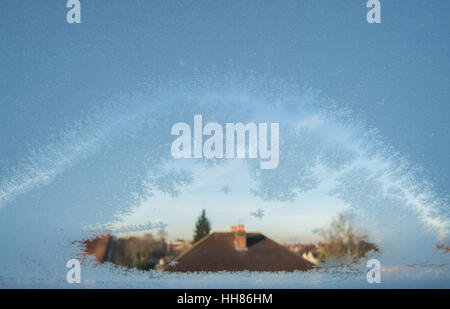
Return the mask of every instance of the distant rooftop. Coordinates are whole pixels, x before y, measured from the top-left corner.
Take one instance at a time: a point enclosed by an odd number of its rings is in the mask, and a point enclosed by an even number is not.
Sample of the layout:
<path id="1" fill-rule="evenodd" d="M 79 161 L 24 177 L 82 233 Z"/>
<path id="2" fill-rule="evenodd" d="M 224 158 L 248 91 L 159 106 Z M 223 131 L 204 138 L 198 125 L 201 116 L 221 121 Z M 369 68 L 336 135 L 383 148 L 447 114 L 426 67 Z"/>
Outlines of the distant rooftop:
<path id="1" fill-rule="evenodd" d="M 208 235 L 199 241 L 192 247 L 188 249 L 165 268 L 165 271 L 175 272 L 226 271 L 293 271 L 298 270 L 305 271 L 311 269 L 314 265 L 289 250 L 281 245 L 260 233 L 245 233 L 242 226 L 237 227 L 232 227 L 231 232 L 215 232 Z"/>

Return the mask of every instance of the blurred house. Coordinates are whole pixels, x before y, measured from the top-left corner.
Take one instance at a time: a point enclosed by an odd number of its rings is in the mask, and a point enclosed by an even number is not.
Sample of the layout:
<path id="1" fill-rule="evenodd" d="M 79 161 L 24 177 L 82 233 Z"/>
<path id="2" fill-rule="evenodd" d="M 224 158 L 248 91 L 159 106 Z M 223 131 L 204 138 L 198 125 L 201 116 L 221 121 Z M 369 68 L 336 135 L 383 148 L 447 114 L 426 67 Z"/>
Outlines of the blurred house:
<path id="1" fill-rule="evenodd" d="M 85 254 L 91 255 L 95 256 L 96 261 L 101 262 L 109 261 L 114 262 L 114 240 L 112 236 L 108 234 L 102 234 L 92 239 L 84 241 L 83 243 L 85 246 Z"/>
<path id="2" fill-rule="evenodd" d="M 304 259 L 316 265 L 319 261 L 319 251 L 318 247 L 322 247 L 322 244 L 319 242 L 318 246 L 315 246 L 315 245 L 311 243 L 307 244 L 298 243 L 290 244 L 283 244 L 283 247 L 284 246 L 291 251 L 300 256 Z"/>
<path id="3" fill-rule="evenodd" d="M 317 247 L 313 244 L 311 243 L 307 244 L 297 243 L 294 243 L 290 244 L 283 244 L 283 246 L 292 251 L 300 255 L 301 255 L 306 252 L 313 251 L 317 250 Z"/>
<path id="4" fill-rule="evenodd" d="M 317 265 L 318 264 L 320 260 L 319 259 L 319 253 L 317 251 L 313 252 L 314 251 L 307 251 L 309 252 L 304 252 L 301 257 L 315 265 Z"/>
<path id="5" fill-rule="evenodd" d="M 166 254 L 164 257 L 160 258 L 159 263 L 160 264 L 156 265 L 155 269 L 160 270 L 164 270 L 166 266 L 183 252 L 185 251 L 192 246 L 191 242 L 180 239 L 176 240 L 168 243 L 167 246 Z"/>
<path id="6" fill-rule="evenodd" d="M 293 271 L 298 270 L 305 271 L 311 269 L 314 265 L 281 245 L 260 233 L 247 233 L 244 229 L 243 225 L 232 226 L 230 232 L 215 232 L 206 236 L 169 263 L 163 270 L 173 272 L 193 272 L 208 271 L 212 272 L 223 271 Z"/>
<path id="7" fill-rule="evenodd" d="M 190 242 L 181 239 L 177 239 L 177 240 L 170 242 L 167 245 L 167 255 L 169 256 L 176 257 L 191 246 Z"/>
<path id="8" fill-rule="evenodd" d="M 160 269 L 167 259 L 176 257 L 172 255 L 167 255 L 167 245 L 164 239 L 157 239 L 151 234 L 147 234 L 139 236 L 116 238 L 108 234 L 102 234 L 91 239 L 83 241 L 85 255 L 94 255 L 97 262 L 111 262 L 115 264 L 129 268 L 135 268 L 143 270 L 155 269 Z M 179 254 L 185 248 L 180 241 L 170 246 L 171 254 Z"/>

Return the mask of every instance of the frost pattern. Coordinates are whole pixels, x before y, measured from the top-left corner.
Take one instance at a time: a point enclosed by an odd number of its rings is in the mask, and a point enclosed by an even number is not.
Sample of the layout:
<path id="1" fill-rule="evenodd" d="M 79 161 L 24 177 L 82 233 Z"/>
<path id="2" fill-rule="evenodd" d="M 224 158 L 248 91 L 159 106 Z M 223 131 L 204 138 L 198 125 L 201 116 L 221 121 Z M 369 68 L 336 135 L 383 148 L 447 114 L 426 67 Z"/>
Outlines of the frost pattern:
<path id="1" fill-rule="evenodd" d="M 61 134 L 48 144 L 31 148 L 27 157 L 0 179 L 0 285 L 7 287 L 44 287 L 65 286 L 65 262 L 81 253 L 77 241 L 86 236 L 85 227 L 104 227 L 130 212 L 134 207 L 157 191 L 176 196 L 187 185 L 196 181 L 190 173 L 175 167 L 170 152 L 170 127 L 174 122 L 190 120 L 197 112 L 210 122 L 280 121 L 280 164 L 276 170 L 261 170 L 255 161 L 248 161 L 248 171 L 254 181 L 253 194 L 265 201 L 294 201 L 326 180 L 321 173 L 322 168 L 331 173 L 335 186 L 331 193 L 341 199 L 348 205 L 356 223 L 380 242 L 383 260 L 388 264 L 414 265 L 391 272 L 405 274 L 406 281 L 440 283 L 449 281 L 448 257 L 435 252 L 436 240 L 448 238 L 449 209 L 447 200 L 428 183 L 418 179 L 420 168 L 397 153 L 381 140 L 379 132 L 353 116 L 351 110 L 308 87 L 302 88 L 271 77 L 233 72 L 224 76 L 212 73 L 187 79 L 167 80 L 150 84 L 142 93 L 131 95 L 97 106 L 92 113 L 68 128 L 61 128 Z M 350 270 L 337 270 L 333 273 L 317 271 L 299 274 L 216 274 L 178 275 L 134 271 L 128 272 L 110 265 L 97 265 L 89 259 L 83 262 L 84 287 L 135 287 L 260 287 L 361 286 L 364 282 Z M 330 140 L 319 131 L 328 124 L 339 127 L 349 133 L 350 138 L 340 141 Z M 383 163 L 377 171 L 364 168 L 364 161 L 377 160 Z M 227 161 L 199 160 L 200 164 L 213 168 L 217 164 L 227 164 Z M 385 274 L 392 287 L 402 285 L 395 275 Z M 322 115 L 318 118 L 297 125 L 307 115 Z"/>

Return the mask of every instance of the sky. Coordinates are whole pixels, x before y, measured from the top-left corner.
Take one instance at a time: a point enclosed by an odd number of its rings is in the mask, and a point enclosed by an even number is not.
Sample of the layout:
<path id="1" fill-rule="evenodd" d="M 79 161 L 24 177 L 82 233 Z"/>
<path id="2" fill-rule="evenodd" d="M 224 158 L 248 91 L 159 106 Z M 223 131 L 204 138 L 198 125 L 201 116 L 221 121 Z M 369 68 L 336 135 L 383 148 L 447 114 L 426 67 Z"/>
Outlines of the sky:
<path id="1" fill-rule="evenodd" d="M 66 229 L 73 238 L 81 228 L 125 218 L 125 225 L 161 221 L 168 224 L 169 239 L 191 237 L 194 220 L 205 207 L 215 230 L 226 230 L 240 220 L 251 230 L 262 232 L 279 241 L 299 240 L 304 241 L 317 240 L 313 230 L 325 226 L 335 214 L 360 202 L 346 185 L 363 185 L 362 181 L 344 182 L 351 167 L 364 167 L 374 172 L 399 158 L 408 162 L 406 169 L 416 186 L 425 190 L 430 206 L 440 220 L 448 220 L 450 131 L 449 84 L 450 68 L 449 1 L 382 1 L 382 24 L 367 24 L 365 1 L 271 1 L 90 1 L 82 1 L 82 24 L 67 24 L 65 1 L 8 1 L 2 3 L 0 11 L 0 169 L 0 220 L 9 234 L 42 225 L 42 233 L 55 234 L 55 229 Z M 242 120 L 279 121 L 286 127 L 301 123 L 328 145 L 337 142 L 358 155 L 351 163 L 336 161 L 338 171 L 321 171 L 327 159 L 312 165 L 313 176 L 321 180 L 319 185 L 298 194 L 294 201 L 263 201 L 248 190 L 259 185 L 268 192 L 279 193 L 279 186 L 268 186 L 268 177 L 251 178 L 242 163 L 235 162 L 211 169 L 188 162 L 181 167 L 192 172 L 193 183 L 183 185 L 178 197 L 156 190 L 147 195 L 144 179 L 155 170 L 150 183 L 157 188 L 161 181 L 159 157 L 164 157 L 171 145 L 170 126 L 176 121 L 191 121 L 193 114 L 198 112 L 221 122 Z M 276 179 L 286 178 L 294 183 L 293 191 L 300 191 L 310 183 L 306 170 L 291 155 L 280 158 L 285 162 Z M 308 155 L 317 143 L 291 142 Z M 375 159 L 367 154 L 379 141 L 388 158 L 377 147 Z M 251 216 L 260 207 L 267 216 L 260 220 Z M 403 186 L 406 196 L 418 189 Z M 229 195 L 221 191 L 222 185 L 230 185 Z M 371 196 L 369 184 L 361 196 Z M 298 86 L 301 92 L 291 91 L 291 85 Z M 376 175 L 366 178 L 378 184 Z M 341 192 L 329 194 L 337 186 Z M 306 174 L 296 175 L 295 168 Z M 366 137 L 376 131 L 376 138 Z"/>
<path id="2" fill-rule="evenodd" d="M 205 167 L 188 159 L 182 159 L 170 165 L 184 168 L 192 172 L 194 182 L 184 187 L 178 196 L 173 196 L 167 193 L 158 193 L 138 204 L 131 214 L 124 217 L 122 223 L 118 226 L 125 226 L 144 223 L 146 218 L 152 218 L 157 222 L 166 222 L 170 225 L 167 228 L 169 240 L 184 239 L 191 239 L 194 225 L 200 213 L 204 208 L 212 226 L 212 231 L 229 231 L 231 225 L 244 224 L 248 232 L 260 232 L 281 242 L 308 242 L 320 239 L 315 231 L 328 225 L 333 217 L 347 209 L 346 205 L 340 200 L 329 195 L 332 185 L 332 181 L 323 181 L 319 187 L 302 195 L 296 201 L 265 201 L 253 194 L 250 189 L 255 186 L 255 182 L 248 173 L 248 168 L 243 160 L 236 159 L 216 167 Z M 137 235 L 142 234 L 149 231 L 142 231 L 135 233 L 125 233 L 120 236 Z M 309 118 L 304 122 L 315 126 L 315 118 Z M 254 216 L 259 209 L 263 211 L 263 217 Z M 332 177 L 329 173 L 322 171 L 323 178 Z"/>

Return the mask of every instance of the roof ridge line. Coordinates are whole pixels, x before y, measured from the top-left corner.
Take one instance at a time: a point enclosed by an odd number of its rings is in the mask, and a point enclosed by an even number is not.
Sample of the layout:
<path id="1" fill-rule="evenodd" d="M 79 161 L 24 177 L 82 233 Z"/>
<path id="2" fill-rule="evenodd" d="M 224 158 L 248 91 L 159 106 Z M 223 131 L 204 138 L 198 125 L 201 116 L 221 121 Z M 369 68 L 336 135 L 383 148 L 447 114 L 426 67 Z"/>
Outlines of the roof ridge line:
<path id="1" fill-rule="evenodd" d="M 212 232 L 205 236 L 194 244 L 189 248 L 188 248 L 174 259 L 173 260 L 173 261 L 177 261 L 182 257 L 188 253 L 197 246 L 205 241 L 209 238 L 215 233 L 218 233 L 216 232 Z"/>
<path id="2" fill-rule="evenodd" d="M 274 243 L 280 247 L 283 248 L 286 253 L 286 254 L 297 257 L 297 258 L 313 265 L 312 263 L 305 259 L 301 256 L 298 255 L 282 245 L 277 242 L 266 236 L 265 236 L 268 240 Z"/>

